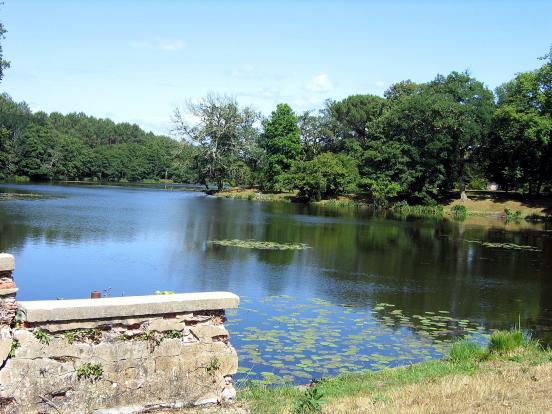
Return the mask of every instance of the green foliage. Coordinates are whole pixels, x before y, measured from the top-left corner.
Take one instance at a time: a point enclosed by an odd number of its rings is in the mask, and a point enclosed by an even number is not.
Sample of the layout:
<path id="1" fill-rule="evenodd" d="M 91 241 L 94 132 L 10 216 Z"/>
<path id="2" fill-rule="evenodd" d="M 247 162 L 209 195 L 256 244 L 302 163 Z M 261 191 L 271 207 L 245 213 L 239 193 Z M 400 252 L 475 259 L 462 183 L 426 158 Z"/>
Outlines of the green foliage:
<path id="1" fill-rule="evenodd" d="M 183 335 L 182 331 L 175 330 L 171 330 L 164 333 L 164 338 L 173 339 L 180 339 L 184 336 Z"/>
<path id="2" fill-rule="evenodd" d="M 473 361 L 477 361 L 481 359 L 486 355 L 486 351 L 479 345 L 473 342 L 465 340 L 461 340 L 453 343 L 449 351 L 449 360 L 456 363 L 461 362 Z"/>
<path id="3" fill-rule="evenodd" d="M 396 214 L 402 216 L 425 217 L 443 217 L 443 207 L 439 205 L 416 205 L 410 206 L 406 201 L 395 203 L 392 207 L 392 211 Z"/>
<path id="4" fill-rule="evenodd" d="M 198 148 L 192 162 L 197 174 L 198 181 L 207 187 L 211 183 L 215 183 L 219 191 L 223 189 L 225 182 L 234 180 L 242 181 L 245 175 L 243 170 L 249 168 L 247 162 L 252 161 L 245 155 L 253 152 L 257 134 L 254 124 L 259 115 L 248 107 L 242 109 L 234 99 L 223 96 L 208 95 L 197 103 L 189 103 L 187 108 L 189 113 L 200 121 L 196 124 L 191 126 L 177 108 L 174 118 L 177 133 L 183 138 L 191 140 Z"/>
<path id="5" fill-rule="evenodd" d="M 323 153 L 308 161 L 300 161 L 295 163 L 292 167 L 286 179 L 291 188 L 298 190 L 298 197 L 306 201 L 318 201 L 324 198 L 332 198 L 350 192 L 354 192 L 359 179 L 358 172 L 354 161 L 349 157 L 343 154 Z"/>
<path id="6" fill-rule="evenodd" d="M 293 162 L 299 158 L 301 151 L 300 130 L 297 124 L 297 118 L 289 105 L 285 104 L 279 104 L 276 109 L 267 120 L 263 122 L 264 131 L 260 138 L 261 147 L 265 150 L 265 155 L 262 164 L 262 179 L 261 184 L 264 191 L 282 191 L 286 189 L 284 181 L 285 175 L 290 169 Z"/>
<path id="7" fill-rule="evenodd" d="M 467 207 L 461 204 L 455 204 L 451 209 L 451 211 L 455 219 L 460 220 L 464 220 L 468 215 L 468 211 Z"/>
<path id="8" fill-rule="evenodd" d="M 101 364 L 97 363 L 96 364 L 90 363 L 86 363 L 79 367 L 76 371 L 78 380 L 85 379 L 94 382 L 98 380 L 102 377 L 103 373 L 103 368 Z"/>
<path id="9" fill-rule="evenodd" d="M 329 101 L 325 111 L 326 115 L 329 119 L 329 127 L 333 139 L 329 149 L 336 150 L 340 150 L 351 149 L 351 141 L 356 141 L 362 146 L 366 145 L 375 133 L 374 122 L 381 117 L 386 105 L 386 100 L 378 96 L 372 95 L 353 95 L 337 102 Z M 348 151 L 348 154 L 354 157 L 354 154 Z"/>
<path id="10" fill-rule="evenodd" d="M 157 290 L 153 293 L 156 295 L 171 295 L 176 293 L 176 292 L 168 290 L 162 290 L 164 291 L 158 290 Z"/>
<path id="11" fill-rule="evenodd" d="M 515 221 L 513 222 L 518 222 L 520 221 L 522 217 L 522 214 L 520 210 L 513 212 L 507 208 L 505 208 L 504 211 L 505 218 L 506 222 Z"/>
<path id="12" fill-rule="evenodd" d="M 294 408 L 294 413 L 299 414 L 316 413 L 321 412 L 321 401 L 323 394 L 319 390 L 317 386 L 308 387 L 298 400 Z"/>
<path id="13" fill-rule="evenodd" d="M 216 357 L 212 357 L 209 362 L 205 368 L 207 373 L 212 374 L 213 374 L 221 368 L 221 364 L 218 358 Z"/>
<path id="14" fill-rule="evenodd" d="M 101 340 L 102 334 L 101 330 L 97 329 L 80 329 L 76 330 L 73 330 L 65 332 L 64 335 L 70 345 L 76 341 L 83 342 L 88 340 L 92 342 L 97 343 Z"/>
<path id="15" fill-rule="evenodd" d="M 498 108 L 493 119 L 493 126 L 487 146 L 484 148 L 487 158 L 485 165 L 487 174 L 505 190 L 520 189 L 532 195 L 539 195 L 545 183 L 549 183 L 552 172 L 552 139 L 552 96 L 550 92 L 552 88 L 552 61 L 548 61 L 543 66 L 536 70 L 518 74 L 514 79 L 498 87 L 496 91 L 498 98 Z"/>
<path id="16" fill-rule="evenodd" d="M 387 207 L 389 200 L 397 195 L 401 188 L 399 184 L 391 181 L 386 177 L 380 177 L 379 179 L 365 178 L 361 179 L 359 186 L 369 193 L 372 202 L 375 207 Z"/>
<path id="17" fill-rule="evenodd" d="M 2 46 L 1 41 L 0 44 L 0 83 L 3 77 L 5 69 L 10 67 L 10 62 L 3 59 L 3 53 Z M 4 38 L 6 31 L 2 23 L 0 23 L 0 41 Z"/>
<path id="18" fill-rule="evenodd" d="M 501 354 L 508 353 L 526 345 L 527 343 L 522 332 L 518 330 L 512 331 L 497 331 L 492 333 L 489 344 L 489 351 L 493 353 L 497 353 Z"/>
<path id="19" fill-rule="evenodd" d="M 150 344 L 152 349 L 158 346 L 162 341 L 162 337 L 157 333 L 153 331 L 145 330 L 142 334 L 138 336 L 138 339 L 144 341 L 148 341 Z"/>
<path id="20" fill-rule="evenodd" d="M 129 182 L 140 181 L 145 179 L 158 180 L 178 177 L 189 178 L 180 166 L 181 154 L 186 152 L 190 145 L 185 143 L 179 143 L 170 138 L 146 133 L 137 126 L 126 123 L 116 124 L 109 120 L 96 118 L 74 113 L 64 115 L 57 113 L 46 114 L 41 112 L 33 113 L 25 103 L 14 102 L 8 95 L 4 94 L 0 96 L 0 178 L 7 178 L 16 176 L 27 177 L 33 180 L 88 180 Z"/>
<path id="21" fill-rule="evenodd" d="M 8 358 L 12 358 L 14 357 L 17 350 L 20 346 L 20 344 L 18 340 L 16 339 L 14 339 L 11 345 L 11 346 L 10 350 L 8 354 Z"/>
<path id="22" fill-rule="evenodd" d="M 33 333 L 36 339 L 41 343 L 47 345 L 49 345 L 50 340 L 50 336 L 48 332 L 40 328 L 39 328 L 33 331 Z"/>

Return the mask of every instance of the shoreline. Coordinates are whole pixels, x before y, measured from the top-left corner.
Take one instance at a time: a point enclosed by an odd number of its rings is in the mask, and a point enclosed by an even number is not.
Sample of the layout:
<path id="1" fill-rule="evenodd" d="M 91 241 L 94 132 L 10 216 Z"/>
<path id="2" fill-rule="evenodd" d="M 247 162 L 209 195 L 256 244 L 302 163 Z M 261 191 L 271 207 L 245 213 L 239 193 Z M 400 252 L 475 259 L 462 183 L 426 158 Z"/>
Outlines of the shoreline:
<path id="1" fill-rule="evenodd" d="M 490 218 L 511 221 L 519 221 L 523 220 L 540 222 L 549 220 L 552 215 L 552 197 L 534 200 L 521 198 L 519 194 L 511 193 L 484 191 L 469 191 L 469 199 L 465 201 L 450 198 L 441 202 L 436 207 L 409 205 L 404 213 L 399 211 L 399 215 L 422 217 L 438 217 L 459 218 L 453 210 L 455 206 L 464 206 L 467 210 L 466 216 L 460 218 L 462 222 L 468 216 Z M 263 193 L 256 189 L 227 189 L 223 191 L 211 193 L 214 197 L 263 202 L 294 202 L 296 193 Z M 373 209 L 370 203 L 365 200 L 354 197 L 348 197 L 344 196 L 337 199 L 329 199 L 304 204 L 307 205 L 334 208 L 358 208 Z M 382 211 L 395 211 L 392 206 Z"/>
<path id="2" fill-rule="evenodd" d="M 238 404 L 252 413 L 278 414 L 304 412 L 339 413 L 361 412 L 366 413 L 388 412 L 399 413 L 431 413 L 468 411 L 495 412 L 508 407 L 515 412 L 548 412 L 552 407 L 547 390 L 552 386 L 552 350 L 542 348 L 539 344 L 524 337 L 520 331 L 493 333 L 488 347 L 484 349 L 474 343 L 465 340 L 453 343 L 449 355 L 444 359 L 425 362 L 404 367 L 390 368 L 374 372 L 355 372 L 317 381 L 308 386 L 291 386 L 245 385 L 238 393 Z M 317 406 L 317 410 L 297 410 L 310 404 Z"/>

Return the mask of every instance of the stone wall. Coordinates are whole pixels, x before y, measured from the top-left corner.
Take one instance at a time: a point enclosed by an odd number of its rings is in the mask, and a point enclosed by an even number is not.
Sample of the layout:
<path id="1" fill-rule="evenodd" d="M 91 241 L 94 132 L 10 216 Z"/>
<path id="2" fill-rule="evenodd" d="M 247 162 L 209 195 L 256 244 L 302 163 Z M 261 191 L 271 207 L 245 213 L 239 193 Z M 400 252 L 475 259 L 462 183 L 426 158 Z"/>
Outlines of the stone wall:
<path id="1" fill-rule="evenodd" d="M 227 292 L 206 292 L 208 293 L 162 295 L 97 299 L 17 302 L 17 316 L 11 303 L 12 293 L 0 296 L 1 323 L 0 356 L 0 413 L 130 413 L 150 411 L 157 408 L 193 406 L 232 400 L 235 395 L 230 377 L 237 371 L 237 353 L 229 342 L 229 333 L 224 327 L 225 309 L 238 307 L 239 297 Z M 2 283 L 8 283 L 7 268 L 13 269 L 13 262 L 0 255 Z"/>

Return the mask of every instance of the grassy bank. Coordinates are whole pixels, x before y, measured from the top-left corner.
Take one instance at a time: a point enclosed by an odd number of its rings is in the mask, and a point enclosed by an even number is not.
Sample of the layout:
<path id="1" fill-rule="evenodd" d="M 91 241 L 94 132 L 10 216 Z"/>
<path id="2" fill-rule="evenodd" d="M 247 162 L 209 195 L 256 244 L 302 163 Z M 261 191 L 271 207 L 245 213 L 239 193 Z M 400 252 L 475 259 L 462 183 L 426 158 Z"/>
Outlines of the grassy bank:
<path id="1" fill-rule="evenodd" d="M 455 343 L 446 359 L 376 372 L 355 373 L 322 380 L 312 387 L 292 387 L 247 386 L 238 393 L 240 405 L 252 413 L 281 414 L 292 413 L 375 413 L 379 412 L 402 413 L 483 412 L 516 412 L 531 413 L 550 412 L 552 405 L 549 392 L 552 387 L 552 352 L 541 348 L 537 343 L 524 339 L 520 331 L 508 332 L 499 332 L 492 335 L 489 347 L 485 350 L 473 343 L 464 341 Z"/>
<path id="2" fill-rule="evenodd" d="M 399 215 L 419 217 L 451 217 L 464 219 L 469 216 L 501 218 L 514 221 L 523 219 L 534 220 L 549 219 L 552 214 L 552 198 L 530 199 L 524 199 L 521 195 L 514 193 L 483 191 L 470 191 L 468 200 L 462 201 L 458 199 L 458 195 L 454 193 L 435 206 L 412 205 L 402 202 L 392 205 L 390 210 Z M 295 199 L 297 193 L 263 193 L 255 189 L 229 189 L 213 194 L 217 197 L 257 201 L 283 201 L 290 202 Z M 354 197 L 342 196 L 337 199 L 322 200 L 311 204 L 330 208 L 371 207 L 370 203 L 365 200 Z"/>

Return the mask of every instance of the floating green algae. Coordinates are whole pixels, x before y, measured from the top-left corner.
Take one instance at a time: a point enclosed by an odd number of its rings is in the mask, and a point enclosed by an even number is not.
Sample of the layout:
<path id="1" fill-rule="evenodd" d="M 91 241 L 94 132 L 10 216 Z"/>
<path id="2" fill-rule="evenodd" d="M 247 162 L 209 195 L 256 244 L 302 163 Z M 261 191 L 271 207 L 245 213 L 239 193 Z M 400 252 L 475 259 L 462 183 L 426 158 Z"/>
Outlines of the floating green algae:
<path id="1" fill-rule="evenodd" d="M 229 247 L 237 247 L 250 249 L 269 250 L 302 250 L 310 248 L 307 244 L 299 243 L 301 244 L 282 243 L 262 241 L 232 239 L 234 240 L 214 240 L 209 242 L 209 244 L 222 246 Z"/>
<path id="2" fill-rule="evenodd" d="M 466 242 L 471 243 L 479 244 L 483 246 L 483 247 L 496 248 L 515 250 L 537 251 L 538 252 L 543 251 L 537 247 L 525 245 L 520 245 L 512 243 L 501 243 L 487 242 L 476 240 L 465 240 Z"/>

